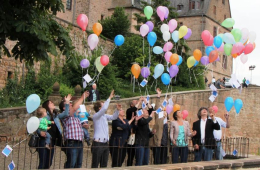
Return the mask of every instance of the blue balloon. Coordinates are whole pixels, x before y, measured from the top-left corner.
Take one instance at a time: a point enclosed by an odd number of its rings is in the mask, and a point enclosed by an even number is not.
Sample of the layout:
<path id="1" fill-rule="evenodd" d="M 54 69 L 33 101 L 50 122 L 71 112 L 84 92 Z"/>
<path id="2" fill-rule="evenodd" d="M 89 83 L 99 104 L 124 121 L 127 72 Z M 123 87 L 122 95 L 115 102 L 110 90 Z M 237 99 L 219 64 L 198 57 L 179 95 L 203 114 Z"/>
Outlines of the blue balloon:
<path id="1" fill-rule="evenodd" d="M 149 41 L 150 46 L 154 46 L 155 43 L 157 39 L 157 36 L 155 32 L 150 32 L 147 37 L 148 43 Z"/>
<path id="2" fill-rule="evenodd" d="M 181 64 L 183 60 L 181 56 L 179 54 L 179 60 L 177 64 L 175 65 L 179 66 Z"/>
<path id="3" fill-rule="evenodd" d="M 223 42 L 222 38 L 220 36 L 216 36 L 214 39 L 214 44 L 216 48 L 222 47 L 221 46 Z"/>
<path id="4" fill-rule="evenodd" d="M 163 49 L 159 46 L 155 46 L 153 49 L 153 51 L 155 54 L 159 54 L 163 53 Z"/>
<path id="5" fill-rule="evenodd" d="M 171 80 L 170 75 L 167 73 L 163 73 L 161 77 L 161 79 L 164 85 L 169 85 Z"/>
<path id="6" fill-rule="evenodd" d="M 123 36 L 121 35 L 117 35 L 114 40 L 114 41 L 117 46 L 121 46 L 123 44 L 125 40 Z"/>
<path id="7" fill-rule="evenodd" d="M 234 101 L 232 97 L 228 97 L 226 98 L 224 103 L 227 111 L 229 112 L 233 106 L 234 105 Z"/>
<path id="8" fill-rule="evenodd" d="M 174 31 L 172 34 L 172 38 L 175 43 L 177 43 L 179 39 L 179 32 L 178 31 Z"/>
<path id="9" fill-rule="evenodd" d="M 199 63 L 199 61 L 196 61 L 194 65 L 194 67 L 198 65 Z"/>
<path id="10" fill-rule="evenodd" d="M 162 64 L 158 64 L 155 66 L 154 73 L 153 77 L 156 79 L 160 76 L 161 76 L 164 71 L 164 66 Z"/>
<path id="11" fill-rule="evenodd" d="M 31 94 L 31 95 L 27 97 L 26 101 L 26 105 L 27 111 L 29 114 L 36 110 L 40 105 L 40 97 L 36 94 Z"/>
<path id="12" fill-rule="evenodd" d="M 208 46 L 206 49 L 206 55 L 209 56 L 210 52 L 216 49 L 212 46 Z"/>
<path id="13" fill-rule="evenodd" d="M 239 114 L 239 113 L 243 106 L 243 103 L 241 99 L 236 99 L 234 103 L 234 106 L 237 114 Z"/>

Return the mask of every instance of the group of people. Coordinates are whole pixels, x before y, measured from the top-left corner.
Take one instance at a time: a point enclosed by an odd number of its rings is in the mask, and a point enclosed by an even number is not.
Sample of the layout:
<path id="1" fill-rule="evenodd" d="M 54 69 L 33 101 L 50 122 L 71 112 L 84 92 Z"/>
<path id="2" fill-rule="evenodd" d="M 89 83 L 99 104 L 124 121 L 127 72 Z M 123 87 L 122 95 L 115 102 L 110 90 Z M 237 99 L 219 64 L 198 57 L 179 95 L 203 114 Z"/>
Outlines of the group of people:
<path id="1" fill-rule="evenodd" d="M 109 155 L 110 153 L 112 160 L 112 167 L 121 167 L 127 155 L 127 166 L 132 166 L 135 158 L 135 166 L 149 165 L 150 149 L 152 150 L 154 164 L 166 164 L 168 155 L 168 144 L 171 144 L 172 163 L 178 163 L 180 157 L 180 162 L 185 163 L 188 159 L 188 153 L 189 137 L 191 137 L 194 148 L 195 161 L 211 161 L 214 151 L 217 159 L 223 159 L 222 155 L 221 140 L 221 127 L 229 128 L 229 115 L 225 114 L 226 122 L 220 118 L 215 116 L 215 111 L 211 108 L 199 108 L 198 115 L 199 120 L 193 123 L 193 128 L 191 133 L 189 122 L 184 120 L 181 110 L 178 110 L 173 113 L 173 120 L 168 128 L 168 122 L 169 118 L 166 112 L 162 108 L 159 113 L 157 108 L 161 108 L 160 97 L 161 99 L 161 90 L 157 88 L 157 96 L 155 104 L 150 104 L 149 99 L 142 97 L 138 100 L 131 101 L 130 106 L 125 112 L 120 104 L 117 104 L 114 113 L 111 115 L 106 113 L 111 100 L 114 96 L 114 89 L 111 93 L 108 99 L 104 102 L 97 100 L 97 96 L 93 96 L 96 100 L 94 104 L 93 124 L 94 130 L 93 139 L 91 147 L 92 159 L 91 168 L 107 167 Z M 59 106 L 61 113 L 56 112 L 54 104 L 49 100 L 43 103 L 41 108 L 37 109 L 37 115 L 40 119 L 41 125 L 37 131 L 40 137 L 39 148 L 38 146 L 39 162 L 38 169 L 47 169 L 51 167 L 54 151 L 54 145 L 61 146 L 65 153 L 67 159 L 63 168 L 81 168 L 83 156 L 83 144 L 85 140 L 90 146 L 90 137 L 87 130 L 89 127 L 87 119 L 88 114 L 80 111 L 80 107 L 85 99 L 90 96 L 90 92 L 86 91 L 82 95 L 72 106 L 71 101 L 71 95 L 66 96 L 61 102 Z M 108 121 L 112 120 L 112 132 L 109 137 Z M 154 119 L 154 125 L 150 130 L 149 123 Z M 94 90 L 91 92 L 96 94 Z"/>

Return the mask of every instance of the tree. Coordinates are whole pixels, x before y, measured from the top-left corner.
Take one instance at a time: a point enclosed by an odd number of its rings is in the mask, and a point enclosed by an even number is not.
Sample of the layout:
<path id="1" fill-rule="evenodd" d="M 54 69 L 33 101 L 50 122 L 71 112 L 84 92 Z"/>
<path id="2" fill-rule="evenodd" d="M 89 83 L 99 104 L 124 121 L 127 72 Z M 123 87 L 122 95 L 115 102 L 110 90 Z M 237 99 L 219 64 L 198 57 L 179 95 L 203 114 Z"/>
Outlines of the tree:
<path id="1" fill-rule="evenodd" d="M 71 51 L 73 48 L 71 40 L 69 36 L 69 31 L 57 23 L 55 19 L 56 13 L 64 10 L 64 8 L 61 0 L 53 0 L 49 1 L 43 0 L 25 0 L 21 1 L 13 0 L 2 1 L 0 8 L 0 50 L 2 49 L 7 56 L 11 57 L 10 50 L 15 59 L 25 60 L 28 64 L 33 64 L 33 61 L 50 61 L 49 52 L 55 56 L 57 55 L 57 49 L 61 51 L 63 55 L 69 56 Z M 15 46 L 11 49 L 8 49 L 5 45 L 7 39 L 16 42 Z"/>
<path id="2" fill-rule="evenodd" d="M 103 28 L 103 30 L 101 34 L 106 37 L 113 40 L 116 35 L 120 34 L 124 36 L 129 33 L 130 26 L 130 22 L 128 18 L 128 15 L 125 14 L 124 8 L 120 7 L 116 7 L 114 12 L 111 17 L 108 17 L 103 20 L 99 21 L 101 24 Z"/>

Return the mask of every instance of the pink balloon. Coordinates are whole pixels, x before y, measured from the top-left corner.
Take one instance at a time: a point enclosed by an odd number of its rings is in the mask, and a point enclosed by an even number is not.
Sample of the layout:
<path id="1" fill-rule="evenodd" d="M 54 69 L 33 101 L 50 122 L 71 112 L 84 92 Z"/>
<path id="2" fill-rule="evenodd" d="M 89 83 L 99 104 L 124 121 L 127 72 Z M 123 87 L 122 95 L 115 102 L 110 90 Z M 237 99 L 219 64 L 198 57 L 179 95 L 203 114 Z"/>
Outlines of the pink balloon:
<path id="1" fill-rule="evenodd" d="M 216 114 L 218 111 L 218 107 L 217 106 L 213 106 L 212 108 Z"/>
<path id="2" fill-rule="evenodd" d="M 208 30 L 204 30 L 201 34 L 201 37 L 205 45 L 209 44 L 207 43 L 209 40 L 211 35 L 209 31 Z"/>
<path id="3" fill-rule="evenodd" d="M 169 115 L 173 110 L 173 106 L 171 105 L 167 105 L 166 107 L 166 111 Z"/>
<path id="4" fill-rule="evenodd" d="M 214 41 L 214 39 L 212 35 L 210 35 L 210 37 L 207 43 L 207 44 L 204 45 L 211 46 L 212 46 Z"/>
<path id="5" fill-rule="evenodd" d="M 169 9 L 167 7 L 163 6 L 165 13 L 164 18 L 167 19 L 169 14 Z"/>
<path id="6" fill-rule="evenodd" d="M 85 31 L 88 24 L 88 17 L 84 14 L 79 14 L 77 18 L 77 23 L 83 31 Z"/>
<path id="7" fill-rule="evenodd" d="M 248 56 L 245 54 L 241 54 L 240 57 L 241 62 L 244 64 L 248 61 Z"/>
<path id="8" fill-rule="evenodd" d="M 172 33 L 177 27 L 177 21 L 175 19 L 171 19 L 168 24 L 170 32 Z"/>
<path id="9" fill-rule="evenodd" d="M 222 43 L 222 44 L 217 50 L 217 51 L 222 52 L 224 52 L 224 43 Z"/>
<path id="10" fill-rule="evenodd" d="M 165 14 L 165 10 L 163 6 L 159 6 L 157 9 L 157 14 L 159 17 L 162 22 L 164 19 Z"/>
<path id="11" fill-rule="evenodd" d="M 103 55 L 102 57 L 101 55 L 100 61 L 103 66 L 104 66 L 108 65 L 109 61 L 109 57 L 107 55 Z"/>
<path id="12" fill-rule="evenodd" d="M 167 51 L 164 56 L 166 61 L 169 62 L 170 62 L 170 58 L 172 54 L 170 51 Z"/>
<path id="13" fill-rule="evenodd" d="M 187 110 L 183 110 L 182 112 L 183 116 L 183 119 L 186 119 L 188 115 L 188 111 Z"/>
<path id="14" fill-rule="evenodd" d="M 167 44 L 166 42 L 163 48 L 164 52 L 170 51 L 173 47 L 173 44 L 171 42 L 167 42 Z"/>
<path id="15" fill-rule="evenodd" d="M 249 43 L 245 46 L 244 53 L 247 54 L 251 53 L 254 49 L 254 47 L 252 43 Z"/>
<path id="16" fill-rule="evenodd" d="M 94 50 L 92 49 L 96 48 L 97 45 L 99 41 L 98 36 L 95 34 L 91 34 L 90 36 L 89 34 L 88 40 L 88 44 L 91 50 Z"/>
<path id="17" fill-rule="evenodd" d="M 147 35 L 149 31 L 149 26 L 145 24 L 143 24 L 140 28 L 140 32 L 142 36 L 143 37 Z"/>
<path id="18" fill-rule="evenodd" d="M 232 50 L 231 54 L 232 53 L 233 54 L 237 53 L 241 53 L 244 49 L 245 48 L 243 44 L 244 43 L 238 42 L 237 43 L 233 45 Z"/>

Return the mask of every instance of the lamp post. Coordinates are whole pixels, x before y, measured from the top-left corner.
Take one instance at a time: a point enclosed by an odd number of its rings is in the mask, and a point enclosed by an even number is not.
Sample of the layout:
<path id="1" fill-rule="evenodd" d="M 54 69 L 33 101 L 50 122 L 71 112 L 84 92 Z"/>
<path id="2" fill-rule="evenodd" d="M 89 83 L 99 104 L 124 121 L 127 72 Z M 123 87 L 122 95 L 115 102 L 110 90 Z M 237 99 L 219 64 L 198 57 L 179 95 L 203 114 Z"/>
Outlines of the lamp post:
<path id="1" fill-rule="evenodd" d="M 256 66 L 255 65 L 251 65 L 250 67 L 249 65 L 249 69 L 251 72 L 251 81 L 250 79 L 252 85 L 252 72 L 255 68 Z"/>

